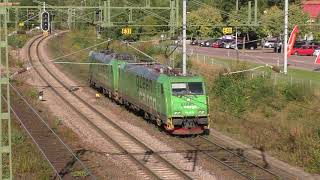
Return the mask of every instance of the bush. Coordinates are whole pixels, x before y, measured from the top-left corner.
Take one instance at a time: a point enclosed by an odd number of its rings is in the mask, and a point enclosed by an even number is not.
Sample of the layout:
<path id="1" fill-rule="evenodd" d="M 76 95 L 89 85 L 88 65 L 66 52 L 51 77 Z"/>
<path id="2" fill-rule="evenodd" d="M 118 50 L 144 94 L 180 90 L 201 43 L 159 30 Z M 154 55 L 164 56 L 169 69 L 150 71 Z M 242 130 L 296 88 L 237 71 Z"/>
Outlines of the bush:
<path id="1" fill-rule="evenodd" d="M 240 116 L 246 109 L 246 105 L 247 103 L 245 89 L 243 81 L 237 79 L 240 77 L 236 74 L 235 75 L 227 76 L 220 76 L 215 82 L 215 84 L 213 90 L 214 94 L 218 97 L 220 97 L 223 106 L 221 108 L 230 112 L 236 116 Z"/>
<path id="2" fill-rule="evenodd" d="M 22 48 L 27 41 L 28 40 L 28 36 L 26 35 L 14 35 L 9 37 L 8 38 L 8 42 L 9 46 L 11 46 L 17 48 Z"/>
<path id="3" fill-rule="evenodd" d="M 286 84 L 282 92 L 282 93 L 285 97 L 287 101 L 296 101 L 301 102 L 309 100 L 314 96 L 314 93 L 312 89 L 308 86 L 301 84 L 292 84 L 292 85 L 288 83 L 289 84 Z"/>

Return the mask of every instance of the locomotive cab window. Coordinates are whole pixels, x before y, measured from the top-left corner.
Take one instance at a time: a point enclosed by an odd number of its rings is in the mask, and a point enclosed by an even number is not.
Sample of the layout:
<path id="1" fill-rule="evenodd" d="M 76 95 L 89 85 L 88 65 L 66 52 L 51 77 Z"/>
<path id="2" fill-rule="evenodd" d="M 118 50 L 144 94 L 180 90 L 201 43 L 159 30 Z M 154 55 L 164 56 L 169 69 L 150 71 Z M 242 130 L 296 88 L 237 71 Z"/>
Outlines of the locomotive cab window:
<path id="1" fill-rule="evenodd" d="M 188 89 L 190 93 L 196 95 L 200 95 L 204 94 L 203 89 L 203 83 L 201 82 L 192 82 L 188 83 Z"/>
<path id="2" fill-rule="evenodd" d="M 172 83 L 172 91 L 173 95 L 203 95 L 203 83 L 201 82 L 190 82 L 188 83 Z"/>

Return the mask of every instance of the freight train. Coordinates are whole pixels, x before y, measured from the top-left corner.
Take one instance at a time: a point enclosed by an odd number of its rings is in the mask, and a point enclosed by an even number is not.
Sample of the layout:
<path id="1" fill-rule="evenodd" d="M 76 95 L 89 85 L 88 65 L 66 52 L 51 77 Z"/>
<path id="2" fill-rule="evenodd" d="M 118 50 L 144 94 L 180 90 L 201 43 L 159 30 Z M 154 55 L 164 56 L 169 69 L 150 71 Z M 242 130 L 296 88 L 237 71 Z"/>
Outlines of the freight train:
<path id="1" fill-rule="evenodd" d="M 89 81 L 90 85 L 116 102 L 133 111 L 141 113 L 145 119 L 152 121 L 157 125 L 171 134 L 178 135 L 186 135 L 209 134 L 209 129 L 208 98 L 206 94 L 204 82 L 202 77 L 195 75 L 182 76 L 179 72 L 167 66 L 156 63 L 137 63 L 132 56 L 124 54 L 120 54 L 107 51 L 90 52 L 89 56 L 90 58 Z"/>

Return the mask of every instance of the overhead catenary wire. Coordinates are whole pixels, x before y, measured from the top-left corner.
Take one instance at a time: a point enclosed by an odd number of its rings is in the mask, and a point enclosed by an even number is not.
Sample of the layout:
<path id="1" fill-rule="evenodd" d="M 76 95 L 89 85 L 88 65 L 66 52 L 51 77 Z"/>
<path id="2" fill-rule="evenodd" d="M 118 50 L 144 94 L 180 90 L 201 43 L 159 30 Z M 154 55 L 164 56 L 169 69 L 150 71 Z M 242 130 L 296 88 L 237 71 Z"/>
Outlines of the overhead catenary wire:
<path id="1" fill-rule="evenodd" d="M 90 175 L 91 179 L 97 180 L 96 179 L 96 178 L 91 172 L 85 165 L 73 152 L 69 146 L 65 143 L 64 142 L 56 133 L 42 117 L 32 106 L 22 95 L 10 82 L 9 84 L 14 91 L 26 104 L 35 114 L 41 121 L 57 138 L 70 153 L 80 164 L 87 172 Z"/>

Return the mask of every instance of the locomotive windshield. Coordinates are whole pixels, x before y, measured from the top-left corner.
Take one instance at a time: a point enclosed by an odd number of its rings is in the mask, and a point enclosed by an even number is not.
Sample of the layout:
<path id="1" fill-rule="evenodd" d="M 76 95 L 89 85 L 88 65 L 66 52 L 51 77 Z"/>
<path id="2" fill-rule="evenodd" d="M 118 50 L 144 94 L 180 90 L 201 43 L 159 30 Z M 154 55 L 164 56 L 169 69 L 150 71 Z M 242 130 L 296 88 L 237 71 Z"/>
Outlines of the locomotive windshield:
<path id="1" fill-rule="evenodd" d="M 203 86 L 202 82 L 190 82 L 188 83 L 172 83 L 172 91 L 173 95 L 203 95 Z"/>

